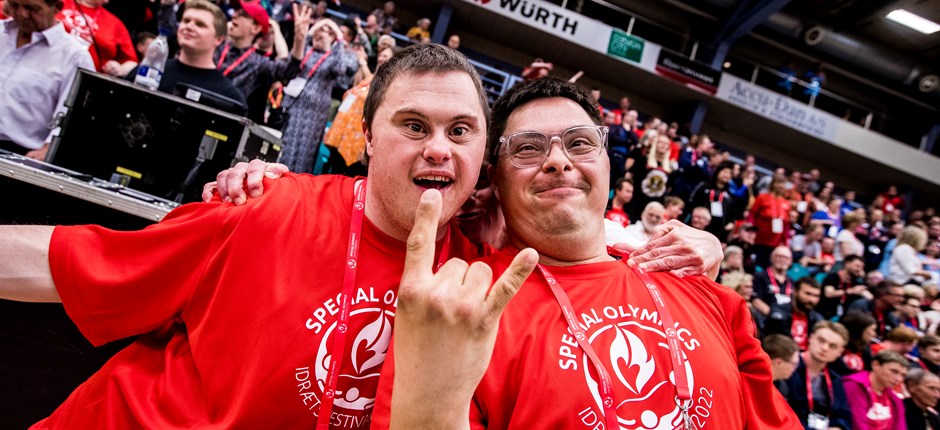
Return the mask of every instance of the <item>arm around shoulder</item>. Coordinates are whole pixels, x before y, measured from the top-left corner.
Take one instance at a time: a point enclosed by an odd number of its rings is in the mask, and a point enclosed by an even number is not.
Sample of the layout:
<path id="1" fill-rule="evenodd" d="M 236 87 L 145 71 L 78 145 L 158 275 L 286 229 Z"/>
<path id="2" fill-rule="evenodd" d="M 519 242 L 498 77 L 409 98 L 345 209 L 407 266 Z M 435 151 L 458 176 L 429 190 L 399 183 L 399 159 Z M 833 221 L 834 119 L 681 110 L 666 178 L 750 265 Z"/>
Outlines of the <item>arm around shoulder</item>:
<path id="1" fill-rule="evenodd" d="M 28 302 L 61 302 L 52 278 L 49 261 L 49 247 L 53 230 L 53 226 L 0 226 L 0 298 L 10 300 Z"/>

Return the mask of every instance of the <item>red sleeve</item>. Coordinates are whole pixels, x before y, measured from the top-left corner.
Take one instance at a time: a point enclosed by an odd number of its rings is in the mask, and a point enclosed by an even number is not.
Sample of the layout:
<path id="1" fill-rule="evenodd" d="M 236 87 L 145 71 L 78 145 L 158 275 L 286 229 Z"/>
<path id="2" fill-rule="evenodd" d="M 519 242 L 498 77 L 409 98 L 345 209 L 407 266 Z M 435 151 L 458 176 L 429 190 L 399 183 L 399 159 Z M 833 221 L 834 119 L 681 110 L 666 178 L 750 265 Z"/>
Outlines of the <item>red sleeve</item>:
<path id="1" fill-rule="evenodd" d="M 126 27 L 119 21 L 115 34 L 116 38 L 116 48 L 115 59 L 118 63 L 122 63 L 129 61 L 138 62 L 137 54 L 133 43 Z"/>
<path id="2" fill-rule="evenodd" d="M 203 275 L 206 264 L 212 254 L 219 229 L 218 204 L 190 204 L 173 211 L 160 223 L 140 231 L 124 232 L 109 230 L 99 226 L 56 227 L 52 236 L 49 258 L 53 279 L 66 311 L 87 339 L 96 345 L 153 330 L 181 314 Z"/>
<path id="3" fill-rule="evenodd" d="M 730 330 L 737 358 L 737 362 L 741 379 L 744 405 L 743 411 L 746 415 L 746 429 L 760 430 L 771 429 L 802 429 L 802 426 L 792 410 L 773 384 L 770 360 L 766 353 L 761 348 L 759 340 L 753 336 L 754 328 L 750 312 L 742 298 L 732 296 L 730 300 L 726 300 L 726 312 L 731 318 Z"/>

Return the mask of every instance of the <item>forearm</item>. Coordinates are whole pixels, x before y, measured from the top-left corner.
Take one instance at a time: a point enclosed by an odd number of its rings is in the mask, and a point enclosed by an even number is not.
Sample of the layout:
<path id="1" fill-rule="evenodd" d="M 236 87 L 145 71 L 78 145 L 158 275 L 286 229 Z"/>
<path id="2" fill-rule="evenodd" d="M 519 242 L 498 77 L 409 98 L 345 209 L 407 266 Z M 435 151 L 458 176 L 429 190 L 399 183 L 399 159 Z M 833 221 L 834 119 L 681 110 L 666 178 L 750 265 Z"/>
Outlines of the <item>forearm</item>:
<path id="1" fill-rule="evenodd" d="M 396 363 L 396 372 L 394 378 L 394 387 L 391 403 L 390 430 L 430 429 L 453 430 L 460 430 L 469 429 L 469 410 L 473 391 L 461 393 L 438 380 L 434 382 L 422 383 L 429 378 L 420 366 L 411 365 L 417 370 L 411 375 Z"/>
<path id="2" fill-rule="evenodd" d="M 304 33 L 297 33 L 295 29 L 295 35 L 291 52 L 292 57 L 298 60 L 302 60 L 304 55 L 305 43 L 306 42 Z"/>
<path id="3" fill-rule="evenodd" d="M 61 302 L 52 279 L 48 258 L 50 241 L 53 229 L 51 226 L 0 226 L 0 298 L 10 300 L 28 302 Z"/>

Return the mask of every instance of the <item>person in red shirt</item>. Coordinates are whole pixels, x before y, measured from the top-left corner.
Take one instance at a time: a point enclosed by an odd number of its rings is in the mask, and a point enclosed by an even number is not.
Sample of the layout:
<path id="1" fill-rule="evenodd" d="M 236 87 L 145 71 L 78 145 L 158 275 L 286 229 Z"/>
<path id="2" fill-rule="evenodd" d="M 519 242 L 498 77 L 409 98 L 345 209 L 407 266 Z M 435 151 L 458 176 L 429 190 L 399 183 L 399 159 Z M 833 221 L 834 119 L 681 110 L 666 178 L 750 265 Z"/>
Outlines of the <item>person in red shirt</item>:
<path id="1" fill-rule="evenodd" d="M 423 44 L 404 49 L 380 69 L 372 84 L 384 98 L 367 104 L 364 121 L 370 165 L 368 178 L 292 175 L 266 185 L 265 195 L 236 207 L 218 201 L 181 206 L 158 224 L 136 232 L 116 232 L 96 226 L 0 226 L 0 297 L 8 300 L 62 303 L 70 317 L 94 345 L 138 334 L 140 338 L 112 358 L 46 419 L 32 428 L 92 428 L 97 429 L 182 428 L 369 429 L 381 366 L 385 361 L 399 304 L 398 285 L 404 266 L 407 237 L 424 190 L 433 188 L 443 219 L 450 220 L 475 187 L 485 150 L 486 99 L 474 68 L 461 54 L 439 45 Z M 480 250 L 446 221 L 430 228 L 428 239 L 444 272 L 460 264 L 442 265 L 452 256 L 455 262 L 481 255 Z M 402 134 L 401 121 L 413 126 Z"/>
<path id="2" fill-rule="evenodd" d="M 632 199 L 634 188 L 631 180 L 624 178 L 619 178 L 615 183 L 615 187 L 614 196 L 611 203 L 611 207 L 605 212 L 605 218 L 621 224 L 623 227 L 627 227 L 631 222 L 627 209 L 628 205 Z"/>
<path id="3" fill-rule="evenodd" d="M 886 213 L 891 213 L 898 209 L 903 210 L 905 207 L 905 200 L 898 193 L 897 187 L 893 185 L 888 186 L 886 191 L 878 196 L 883 200 L 882 206 L 880 208 Z"/>
<path id="4" fill-rule="evenodd" d="M 138 60 L 133 42 L 126 27 L 117 17 L 103 7 L 109 0 L 64 0 L 62 9 L 56 17 L 65 25 L 65 29 L 84 45 L 89 47 L 89 51 L 98 71 L 107 73 L 113 76 L 125 76 L 137 66 Z"/>
<path id="5" fill-rule="evenodd" d="M 787 241 L 789 226 L 788 218 L 790 210 L 790 204 L 783 196 L 786 190 L 786 179 L 779 176 L 774 176 L 771 183 L 769 192 L 761 194 L 757 197 L 750 210 L 750 220 L 757 228 L 754 250 L 757 255 L 757 264 L 763 267 L 768 267 L 770 254 L 775 247 L 787 245 Z"/>
<path id="6" fill-rule="evenodd" d="M 467 428 L 468 419 L 472 428 L 602 428 L 799 429 L 799 422 L 773 385 L 769 359 L 754 337 L 750 314 L 742 297 L 701 276 L 679 278 L 669 274 L 649 274 L 626 265 L 622 254 L 604 246 L 603 212 L 606 202 L 609 163 L 604 148 L 604 128 L 589 95 L 577 87 L 550 77 L 516 86 L 494 104 L 490 133 L 491 178 L 507 221 L 509 245 L 500 252 L 457 271 L 432 273 L 433 260 L 428 233 L 438 220 L 436 199 L 428 195 L 418 208 L 400 292 L 402 301 L 409 300 L 409 309 L 401 306 L 395 329 L 394 358 L 384 369 L 372 428 Z M 506 297 L 503 280 L 508 276 L 528 276 L 501 316 L 498 307 Z M 510 269 L 521 259 L 533 264 L 537 258 L 540 266 L 530 275 Z M 489 285 L 491 273 L 504 273 L 488 295 L 476 283 Z"/>

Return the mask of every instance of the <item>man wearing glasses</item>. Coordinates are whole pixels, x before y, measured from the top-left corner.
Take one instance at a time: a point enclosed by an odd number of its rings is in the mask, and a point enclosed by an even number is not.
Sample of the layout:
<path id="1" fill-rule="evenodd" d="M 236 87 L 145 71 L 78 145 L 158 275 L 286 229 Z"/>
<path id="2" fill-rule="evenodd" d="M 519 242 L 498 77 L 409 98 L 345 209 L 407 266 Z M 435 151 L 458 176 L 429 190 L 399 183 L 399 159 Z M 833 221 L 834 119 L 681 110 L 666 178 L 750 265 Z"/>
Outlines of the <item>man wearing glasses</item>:
<path id="1" fill-rule="evenodd" d="M 806 429 L 813 430 L 851 429 L 851 412 L 848 405 L 841 375 L 833 371 L 829 370 L 828 366 L 839 358 L 849 340 L 848 330 L 841 324 L 829 321 L 821 321 L 814 326 L 810 336 L 808 349 L 800 355 L 800 363 L 796 371 L 788 381 L 788 402 Z"/>
<path id="2" fill-rule="evenodd" d="M 609 186 L 609 162 L 605 149 L 607 131 L 590 96 L 574 85 L 554 78 L 543 78 L 514 87 L 494 104 L 488 140 L 491 180 L 505 216 L 509 238 L 506 248 L 469 266 L 461 261 L 433 273 L 433 231 L 440 215 L 440 196 L 431 189 L 419 203 L 402 280 L 394 344 L 394 376 L 389 362 L 384 369 L 372 428 L 483 428 L 570 428 L 797 429 L 799 423 L 773 385 L 769 359 L 754 337 L 750 314 L 743 298 L 701 276 L 679 278 L 669 273 L 648 273 L 628 267 L 622 254 L 605 246 L 603 217 Z M 521 259 L 531 265 L 538 263 L 500 317 L 501 305 L 515 291 L 506 291 L 507 282 L 499 282 L 486 294 L 490 276 L 517 265 Z"/>

